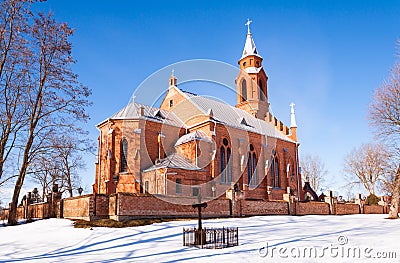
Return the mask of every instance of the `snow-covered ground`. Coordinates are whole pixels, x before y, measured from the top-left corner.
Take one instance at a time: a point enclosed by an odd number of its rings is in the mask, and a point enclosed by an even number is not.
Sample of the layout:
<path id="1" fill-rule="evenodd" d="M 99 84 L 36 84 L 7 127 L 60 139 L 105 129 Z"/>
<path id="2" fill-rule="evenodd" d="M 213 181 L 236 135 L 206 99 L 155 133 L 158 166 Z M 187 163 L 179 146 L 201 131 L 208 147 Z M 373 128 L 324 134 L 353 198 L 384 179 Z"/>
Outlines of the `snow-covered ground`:
<path id="1" fill-rule="evenodd" d="M 385 215 L 349 215 L 347 216 L 304 216 L 300 217 L 284 216 L 262 216 L 246 218 L 207 220 L 203 222 L 203 227 L 239 227 L 239 246 L 222 249 L 202 249 L 182 246 L 182 227 L 196 227 L 197 221 L 177 221 L 155 224 L 147 226 L 118 229 L 112 228 L 74 229 L 71 221 L 63 219 L 54 219 L 42 220 L 27 224 L 0 228 L 0 262 L 155 262 L 261 262 L 400 262 L 400 220 L 387 220 Z M 391 258 L 381 259 L 386 256 Z"/>

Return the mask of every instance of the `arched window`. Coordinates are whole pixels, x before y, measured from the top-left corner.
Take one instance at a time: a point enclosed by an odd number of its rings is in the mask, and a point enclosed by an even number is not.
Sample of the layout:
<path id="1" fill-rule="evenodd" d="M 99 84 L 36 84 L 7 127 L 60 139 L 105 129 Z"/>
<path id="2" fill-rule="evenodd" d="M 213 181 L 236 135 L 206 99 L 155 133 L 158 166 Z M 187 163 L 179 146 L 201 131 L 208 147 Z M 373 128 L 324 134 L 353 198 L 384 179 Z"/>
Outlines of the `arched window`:
<path id="1" fill-rule="evenodd" d="M 222 143 L 223 144 L 220 148 L 220 169 L 221 183 L 228 183 L 232 182 L 231 155 L 231 150 L 229 147 L 229 142 L 227 138 L 223 138 Z"/>
<path id="2" fill-rule="evenodd" d="M 257 159 L 256 154 L 254 150 L 254 147 L 251 143 L 250 146 L 250 150 L 248 154 L 247 172 L 248 176 L 248 184 L 251 185 L 256 185 L 257 183 L 257 174 L 256 170 L 257 166 Z"/>
<path id="3" fill-rule="evenodd" d="M 225 183 L 226 181 L 225 158 L 225 148 L 222 146 L 221 145 L 220 152 L 220 168 L 221 178 L 221 182 Z"/>
<path id="4" fill-rule="evenodd" d="M 275 180 L 273 179 L 275 179 L 274 175 L 275 167 L 275 161 L 274 157 L 271 157 L 270 165 L 270 169 L 271 183 L 272 187 L 276 186 L 275 185 Z"/>
<path id="5" fill-rule="evenodd" d="M 279 167 L 279 161 L 275 153 L 271 158 L 271 168 L 270 166 L 271 182 L 273 187 L 280 188 L 280 184 Z"/>
<path id="6" fill-rule="evenodd" d="M 126 139 L 124 138 L 121 143 L 120 158 L 120 163 L 121 161 L 120 168 L 120 172 L 127 172 L 127 166 L 128 148 L 128 143 Z"/>
<path id="7" fill-rule="evenodd" d="M 232 182 L 232 172 L 231 165 L 232 167 L 231 156 L 231 150 L 228 146 L 227 151 L 227 179 L 229 183 Z"/>
<path id="8" fill-rule="evenodd" d="M 261 101 L 264 101 L 265 96 L 264 95 L 263 85 L 262 80 L 259 80 L 259 97 Z"/>
<path id="9" fill-rule="evenodd" d="M 246 81 L 247 80 L 243 79 L 241 85 L 241 95 L 242 101 L 246 101 L 247 99 L 247 90 Z"/>
<path id="10" fill-rule="evenodd" d="M 257 168 L 256 170 L 257 164 L 257 160 L 256 155 L 253 151 L 252 162 L 253 175 L 252 178 L 252 184 L 255 185 L 257 184 Z"/>
<path id="11" fill-rule="evenodd" d="M 248 184 L 249 185 L 250 185 L 252 181 L 252 165 L 251 154 L 249 151 L 248 155 L 247 166 Z"/>

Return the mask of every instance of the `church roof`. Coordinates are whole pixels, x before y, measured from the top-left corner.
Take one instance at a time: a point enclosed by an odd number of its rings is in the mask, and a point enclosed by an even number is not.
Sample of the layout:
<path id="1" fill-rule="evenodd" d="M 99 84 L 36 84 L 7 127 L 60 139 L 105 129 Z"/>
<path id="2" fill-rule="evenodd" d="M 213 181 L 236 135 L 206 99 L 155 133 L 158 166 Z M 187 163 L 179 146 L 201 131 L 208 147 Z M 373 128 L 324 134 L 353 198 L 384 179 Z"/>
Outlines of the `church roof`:
<path id="1" fill-rule="evenodd" d="M 200 96 L 194 96 L 192 94 L 186 98 L 191 101 L 197 108 L 205 114 L 208 114 L 209 110 L 211 109 L 213 113 L 213 119 L 220 122 L 225 125 L 232 127 L 241 129 L 275 138 L 278 138 L 287 141 L 293 141 L 279 131 L 271 124 L 263 120 L 256 118 L 247 112 L 243 110 L 217 100 L 211 98 Z M 183 92 L 185 94 L 187 93 Z"/>
<path id="2" fill-rule="evenodd" d="M 196 130 L 196 131 L 186 134 L 179 138 L 175 144 L 175 146 L 178 146 L 182 144 L 186 143 L 190 141 L 198 140 L 199 141 L 212 142 L 211 138 L 208 137 L 206 133 L 200 130 Z"/>
<path id="3" fill-rule="evenodd" d="M 159 161 L 161 162 L 157 163 L 144 171 L 145 172 L 162 168 L 175 168 L 187 170 L 202 170 L 201 168 L 191 163 L 190 161 L 180 154 L 174 153 Z"/>
<path id="4" fill-rule="evenodd" d="M 145 105 L 140 104 L 135 102 L 130 102 L 128 105 L 110 117 L 110 119 L 124 120 L 137 119 L 142 118 L 155 121 L 157 122 L 161 122 L 168 125 L 179 127 L 184 127 L 184 123 L 174 114 L 176 113 L 171 112 L 161 109 Z M 140 114 L 140 108 L 143 107 L 143 115 Z"/>

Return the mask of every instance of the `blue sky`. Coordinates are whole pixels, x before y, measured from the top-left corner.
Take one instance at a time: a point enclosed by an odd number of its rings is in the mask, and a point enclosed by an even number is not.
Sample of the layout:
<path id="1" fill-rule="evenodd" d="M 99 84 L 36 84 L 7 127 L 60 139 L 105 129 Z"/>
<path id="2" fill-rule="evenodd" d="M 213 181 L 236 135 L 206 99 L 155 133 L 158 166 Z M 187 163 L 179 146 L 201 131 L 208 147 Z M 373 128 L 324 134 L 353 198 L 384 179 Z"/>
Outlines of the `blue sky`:
<path id="1" fill-rule="evenodd" d="M 75 69 L 82 83 L 89 86 L 93 91 L 91 98 L 94 104 L 89 110 L 91 118 L 87 125 L 91 139 L 96 140 L 98 133 L 95 125 L 125 106 L 137 86 L 154 72 L 172 63 L 192 59 L 213 59 L 236 66 L 242 52 L 247 30 L 244 24 L 248 18 L 252 19 L 251 30 L 260 55 L 264 58 L 263 64 L 269 79 L 269 98 L 274 114 L 288 125 L 290 118 L 290 103 L 295 102 L 301 154 L 319 155 L 326 165 L 332 188 L 342 194 L 344 185 L 342 167 L 344 156 L 353 148 L 374 139 L 367 123 L 367 110 L 373 90 L 381 84 L 395 60 L 395 42 L 400 36 L 400 1 L 196 1 L 105 1 L 51 0 L 36 5 L 36 9 L 51 10 L 59 21 L 65 21 L 76 30 L 73 39 L 73 54 L 77 62 Z M 82 174 L 85 188 L 89 191 L 94 180 L 94 157 L 87 158 L 87 168 Z M 208 95 L 225 96 L 221 91 L 210 89 Z M 233 95 L 222 98 L 227 102 L 234 103 Z"/>

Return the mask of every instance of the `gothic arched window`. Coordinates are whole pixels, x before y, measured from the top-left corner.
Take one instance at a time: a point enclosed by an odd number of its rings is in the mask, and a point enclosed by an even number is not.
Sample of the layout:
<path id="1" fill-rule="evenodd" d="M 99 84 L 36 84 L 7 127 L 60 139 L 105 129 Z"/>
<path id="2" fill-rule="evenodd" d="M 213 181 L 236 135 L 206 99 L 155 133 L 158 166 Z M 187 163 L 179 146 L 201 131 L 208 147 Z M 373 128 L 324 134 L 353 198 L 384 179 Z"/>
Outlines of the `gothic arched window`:
<path id="1" fill-rule="evenodd" d="M 247 88 L 246 81 L 247 80 L 243 79 L 241 85 L 241 95 L 242 101 L 246 101 L 247 99 Z"/>
<path id="2" fill-rule="evenodd" d="M 250 150 L 248 153 L 247 171 L 248 177 L 248 184 L 251 185 L 256 185 L 257 183 L 257 174 L 256 170 L 257 166 L 257 159 L 256 154 L 254 150 L 254 147 L 251 143 L 250 146 Z"/>
<path id="3" fill-rule="evenodd" d="M 279 167 L 279 162 L 278 158 L 275 153 L 271 158 L 271 165 L 270 169 L 271 181 L 273 187 L 280 188 L 280 184 Z"/>
<path id="4" fill-rule="evenodd" d="M 232 182 L 232 172 L 231 165 L 232 167 L 231 156 L 231 150 L 228 146 L 227 151 L 227 180 L 228 182 Z"/>
<path id="5" fill-rule="evenodd" d="M 225 162 L 225 148 L 222 146 L 221 145 L 220 152 L 220 168 L 221 178 L 221 182 L 225 183 L 226 181 L 226 172 L 225 167 L 226 169 Z"/>
<path id="6" fill-rule="evenodd" d="M 223 145 L 220 148 L 220 170 L 221 182 L 224 183 L 228 183 L 232 182 L 232 178 L 231 159 L 231 150 L 229 147 L 229 143 L 228 139 L 224 138 L 222 142 Z"/>
<path id="7" fill-rule="evenodd" d="M 261 101 L 264 101 L 265 99 L 264 90 L 263 88 L 263 84 L 262 80 L 259 80 L 259 97 Z"/>
<path id="8" fill-rule="evenodd" d="M 120 160 L 121 163 L 120 168 L 120 172 L 127 172 L 127 166 L 128 148 L 128 143 L 126 139 L 124 138 L 121 143 Z"/>

